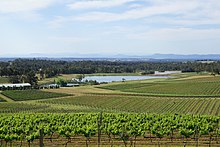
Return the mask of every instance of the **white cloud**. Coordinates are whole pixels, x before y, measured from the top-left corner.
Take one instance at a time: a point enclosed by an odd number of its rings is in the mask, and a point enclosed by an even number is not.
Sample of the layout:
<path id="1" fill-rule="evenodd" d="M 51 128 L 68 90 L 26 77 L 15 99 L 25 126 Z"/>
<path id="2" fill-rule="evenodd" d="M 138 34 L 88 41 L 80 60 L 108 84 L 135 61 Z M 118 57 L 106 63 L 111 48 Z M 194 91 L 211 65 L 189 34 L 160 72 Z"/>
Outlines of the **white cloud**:
<path id="1" fill-rule="evenodd" d="M 74 44 L 79 43 L 86 42 L 92 39 L 88 38 L 80 37 L 62 37 L 58 36 L 60 37 L 57 36 L 55 37 L 49 37 L 49 41 L 50 40 L 58 42 L 61 42 L 70 44 Z"/>
<path id="2" fill-rule="evenodd" d="M 183 13 L 183 11 L 189 11 L 194 8 L 194 5 L 191 3 L 179 3 L 175 5 L 164 5 L 160 6 L 144 7 L 137 8 L 126 11 L 122 13 L 117 13 L 98 11 L 94 11 L 75 16 L 61 17 L 62 16 L 57 17 L 53 20 L 49 22 L 49 25 L 54 26 L 61 26 L 62 24 L 63 23 L 73 21 L 94 21 L 109 22 L 113 21 L 130 20 L 139 19 L 156 15 L 159 15 L 175 13 Z"/>
<path id="3" fill-rule="evenodd" d="M 33 11 L 44 8 L 48 7 L 48 6 L 56 1 L 57 0 L 0 0 L 0 13 L 13 13 L 22 12 Z"/>
<path id="4" fill-rule="evenodd" d="M 158 5 L 157 5 L 142 7 L 138 9 L 133 9 L 126 11 L 122 13 L 118 13 L 100 12 L 92 12 L 80 15 L 76 17 L 76 20 L 89 21 L 98 21 L 96 20 L 103 21 L 114 21 L 134 19 L 138 19 L 151 16 L 157 15 L 172 14 L 170 15 L 177 14 L 175 15 L 187 13 L 197 8 L 197 3 L 195 2 L 184 1 L 180 1 L 172 4 L 167 3 Z"/>
<path id="5" fill-rule="evenodd" d="M 149 30 L 142 33 L 137 33 L 129 34 L 127 37 L 130 39 L 142 40 L 151 41 L 186 41 L 201 40 L 205 40 L 220 39 L 220 29 L 202 29 L 182 28 L 177 28 L 171 29 L 167 28 L 165 29 L 161 29 Z"/>
<path id="6" fill-rule="evenodd" d="M 132 8 L 138 8 L 145 7 L 141 4 L 131 4 L 127 7 L 134 9 Z"/>
<path id="7" fill-rule="evenodd" d="M 188 23 L 193 22 L 191 23 L 198 22 L 205 22 L 209 24 L 219 22 L 220 20 L 220 5 L 219 1 L 215 0 L 208 0 L 210 1 L 202 0 L 183 0 L 185 1 L 177 0 L 145 0 L 151 4 L 142 4 L 142 6 L 133 8 L 132 6 L 139 5 L 141 4 L 134 2 L 126 7 L 130 9 L 121 13 L 111 12 L 107 12 L 103 10 L 101 11 L 92 11 L 84 13 L 78 15 L 70 16 L 65 21 L 96 21 L 106 22 L 126 20 L 131 20 L 140 19 L 157 16 L 157 18 L 161 18 L 161 20 L 166 21 L 166 19 L 170 19 L 174 23 L 181 23 L 181 21 Z M 112 1 L 108 0 L 106 1 L 89 1 L 77 2 L 71 5 L 70 4 L 71 8 L 79 9 L 86 8 L 112 7 L 126 2 L 126 0 L 114 0 Z M 51 22 L 57 21 L 57 18 Z M 155 21 L 160 21 L 159 19 Z"/>
<path id="8" fill-rule="evenodd" d="M 47 24 L 52 28 L 58 28 L 63 27 L 61 26 L 65 23 L 69 20 L 68 17 L 60 16 L 56 16 L 54 20 L 48 22 Z"/>
<path id="9" fill-rule="evenodd" d="M 93 9 L 106 8 L 120 6 L 125 4 L 129 2 L 136 1 L 134 0 L 88 0 L 90 1 L 85 1 L 75 2 L 71 4 L 67 5 L 70 9 Z"/>

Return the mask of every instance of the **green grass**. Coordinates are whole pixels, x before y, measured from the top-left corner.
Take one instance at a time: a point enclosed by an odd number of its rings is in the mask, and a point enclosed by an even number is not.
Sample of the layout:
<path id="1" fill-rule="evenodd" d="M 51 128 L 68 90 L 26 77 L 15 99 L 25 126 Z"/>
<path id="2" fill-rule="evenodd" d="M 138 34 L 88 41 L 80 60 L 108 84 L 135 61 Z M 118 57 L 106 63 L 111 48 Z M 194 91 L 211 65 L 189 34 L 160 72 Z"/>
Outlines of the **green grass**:
<path id="1" fill-rule="evenodd" d="M 9 83 L 9 79 L 6 77 L 0 77 L 0 83 Z"/>
<path id="2" fill-rule="evenodd" d="M 113 83 L 96 86 L 83 86 L 75 88 L 64 88 L 44 90 L 45 91 L 38 90 L 16 91 L 4 91 L 3 94 L 16 101 L 22 101 L 26 104 L 32 104 L 27 106 L 26 110 L 21 109 L 22 112 L 94 112 L 101 112 L 99 111 L 109 112 L 144 113 L 155 113 L 159 114 L 164 113 L 168 113 L 191 114 L 220 115 L 220 76 L 213 77 L 206 75 L 185 75 L 179 78 L 159 79 L 155 79 L 136 81 L 117 82 Z M 27 108 L 33 105 L 37 105 L 36 109 Z M 16 107 L 16 102 L 15 102 L 11 108 Z M 38 100 L 36 101 L 25 101 L 27 100 Z M 46 108 L 40 108 L 44 106 Z"/>
<path id="3" fill-rule="evenodd" d="M 206 75 L 204 76 L 200 76 L 202 77 L 198 76 L 197 79 L 195 75 L 193 79 L 193 77 L 187 77 L 190 79 L 178 79 L 178 81 L 185 82 L 220 82 L 220 76 L 219 75 L 217 76 Z"/>
<path id="4" fill-rule="evenodd" d="M 101 86 L 100 88 L 103 88 L 112 90 L 116 90 L 124 92 L 141 93 L 143 93 L 151 95 L 155 95 L 174 96 L 193 96 L 191 97 L 198 96 L 207 96 L 212 97 L 220 96 L 220 77 L 213 77 L 209 76 L 211 77 L 197 78 L 180 80 L 172 79 L 167 79 L 162 81 L 148 82 L 149 83 L 133 82 L 121 83 L 113 84 L 109 84 L 105 86 Z"/>
<path id="5" fill-rule="evenodd" d="M 34 104 L 18 103 L 0 103 L 0 113 L 12 113 L 27 112 L 34 112 L 38 110 L 44 110 L 48 108 L 48 106 L 46 105 L 38 105 Z"/>
<path id="6" fill-rule="evenodd" d="M 4 102 L 0 103 L 0 113 L 20 113 L 25 113 L 24 115 L 31 113 L 75 113 L 81 112 L 85 113 L 89 112 L 105 112 L 116 113 L 120 112 L 132 114 L 133 113 L 145 113 L 168 114 L 189 114 L 208 115 L 208 117 L 212 115 L 219 116 L 220 114 L 220 76 L 213 77 L 209 76 L 197 77 L 196 73 L 189 75 L 185 74 L 178 77 L 167 79 L 152 79 L 148 80 L 119 82 L 107 84 L 99 86 L 86 86 L 70 88 L 65 88 L 42 90 L 10 91 L 4 91 L 1 93 L 18 102 Z M 160 140 L 160 146 L 183 146 L 184 144 L 179 135 L 173 143 L 167 138 Z M 155 139 L 152 143 L 149 138 L 146 140 L 139 140 L 137 146 L 158 146 L 159 139 Z M 51 146 L 59 142 L 59 146 L 64 146 L 65 140 L 61 139 L 62 140 L 54 140 L 51 142 L 45 139 L 45 146 Z M 208 140 L 209 136 L 205 136 L 205 139 L 199 139 L 199 146 L 208 146 Z M 85 146 L 84 142 L 85 142 L 84 138 L 80 136 L 81 140 L 77 139 L 79 146 Z M 195 146 L 194 138 L 187 142 L 187 146 Z M 72 140 L 72 144 L 67 144 L 70 146 L 78 145 Z M 124 146 L 122 142 L 118 142 L 119 144 L 113 146 Z M 38 146 L 38 140 L 31 145 Z M 211 141 L 217 146 L 219 145 L 215 141 Z M 97 146 L 92 143 L 88 146 Z M 110 146 L 109 142 L 108 145 L 100 145 L 103 146 Z M 73 75 L 68 75 L 69 79 Z M 13 142 L 13 145 L 17 143 L 21 142 Z M 27 100 L 35 100 L 33 101 L 25 101 Z M 105 141 L 109 141 L 107 137 Z M 97 141 L 97 138 L 93 139 Z M 114 140 L 116 143 L 118 140 Z"/>
<path id="7" fill-rule="evenodd" d="M 220 114 L 220 77 L 214 77 L 206 75 L 196 75 L 198 74 L 189 75 L 185 75 L 180 75 L 183 76 L 178 78 L 160 79 L 155 79 L 136 81 L 131 81 L 111 83 L 99 86 L 97 86 L 92 90 L 94 91 L 88 90 L 88 93 L 85 87 L 79 87 L 76 92 L 82 89 L 81 93 L 76 94 L 80 96 L 59 99 L 53 100 L 54 99 L 39 101 L 39 102 L 44 104 L 57 105 L 68 105 L 68 107 L 77 106 L 82 106 L 95 109 L 100 109 L 103 111 L 128 112 L 141 113 L 159 113 L 157 114 L 166 113 L 195 114 L 218 115 Z M 96 88 L 104 91 L 96 92 Z"/>
<path id="8" fill-rule="evenodd" d="M 58 99 L 54 100 L 53 99 L 47 100 L 38 101 L 39 103 L 48 104 L 55 104 L 66 105 L 69 107 L 76 106 L 86 106 L 90 108 L 98 109 L 102 109 L 102 111 L 128 112 L 141 113 L 157 113 L 159 114 L 164 113 L 168 113 L 191 114 L 197 114 L 216 115 L 220 115 L 220 99 L 216 98 L 188 98 L 158 97 L 136 96 L 123 95 L 111 94 L 102 94 L 104 95 L 98 94 L 100 95 L 86 95 L 74 97 Z"/>
<path id="9" fill-rule="evenodd" d="M 6 102 L 3 98 L 2 99 L 0 95 L 0 102 Z"/>
<path id="10" fill-rule="evenodd" d="M 23 90 L 25 91 L 17 90 L 11 90 L 7 91 L 3 91 L 2 94 L 16 101 L 34 100 L 43 99 L 54 98 L 61 97 L 70 96 L 69 94 L 57 93 L 41 91 L 42 90 Z"/>
<path id="11" fill-rule="evenodd" d="M 76 113 L 81 112 L 85 113 L 94 112 L 98 112 L 102 111 L 102 109 L 92 108 L 85 106 L 73 106 L 73 104 L 70 108 L 68 105 L 61 105 L 63 104 L 55 105 L 34 103 L 22 102 L 13 102 L 11 103 L 0 103 L 0 113 Z M 105 111 L 108 112 L 114 112 L 112 111 Z"/>

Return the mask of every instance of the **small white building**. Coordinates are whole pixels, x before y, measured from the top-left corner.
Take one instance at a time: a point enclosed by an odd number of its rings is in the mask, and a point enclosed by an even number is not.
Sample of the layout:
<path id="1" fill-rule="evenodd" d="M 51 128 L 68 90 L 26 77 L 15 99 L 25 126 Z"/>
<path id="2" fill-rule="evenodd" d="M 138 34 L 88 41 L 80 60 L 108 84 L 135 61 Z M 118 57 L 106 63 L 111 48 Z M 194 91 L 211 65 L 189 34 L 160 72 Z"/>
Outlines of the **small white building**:
<path id="1" fill-rule="evenodd" d="M 0 84 L 0 90 L 5 89 L 3 88 L 9 89 L 13 89 L 26 88 L 30 88 L 31 86 L 31 84 L 29 83 L 19 83 L 15 84 Z"/>
<path id="2" fill-rule="evenodd" d="M 60 85 L 56 84 L 47 84 L 45 85 L 41 85 L 40 84 L 39 89 L 51 89 L 52 87 L 52 89 L 56 88 L 60 88 Z"/>
<path id="3" fill-rule="evenodd" d="M 79 85 L 80 84 L 67 83 L 66 87 L 78 87 Z"/>

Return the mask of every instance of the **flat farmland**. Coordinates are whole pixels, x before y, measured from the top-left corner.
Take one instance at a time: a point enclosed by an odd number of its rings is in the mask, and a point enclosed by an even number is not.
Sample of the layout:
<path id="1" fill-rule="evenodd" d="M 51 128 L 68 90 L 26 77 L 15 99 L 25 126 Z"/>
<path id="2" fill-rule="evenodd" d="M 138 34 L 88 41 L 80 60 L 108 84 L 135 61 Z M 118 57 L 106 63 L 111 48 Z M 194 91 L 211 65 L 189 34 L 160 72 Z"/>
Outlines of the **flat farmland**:
<path id="1" fill-rule="evenodd" d="M 141 96 L 137 96 L 118 94 L 111 94 L 107 95 L 103 94 L 96 95 L 92 94 L 90 95 L 84 95 L 75 97 L 71 97 L 52 100 L 54 99 L 38 101 L 39 103 L 46 104 L 57 104 L 68 105 L 68 107 L 75 106 L 75 105 L 80 106 L 85 106 L 89 108 L 98 109 L 105 111 L 125 112 L 140 113 L 157 113 L 159 114 L 166 113 L 190 114 L 211 115 L 220 115 L 220 99 L 216 98 L 189 98 L 167 97 L 159 97 Z"/>
<path id="2" fill-rule="evenodd" d="M 42 91 L 43 90 L 22 90 L 24 91 L 20 90 L 6 90 L 8 91 L 4 91 L 1 93 L 5 96 L 10 98 L 15 101 L 20 101 L 31 100 L 42 99 L 55 98 L 60 97 L 71 96 L 68 94 L 58 93 Z"/>
<path id="3" fill-rule="evenodd" d="M 0 92 L 13 101 L 7 104 L 2 100 L 0 108 L 0 112 L 15 112 L 15 110 L 19 112 L 68 112 L 115 112 L 138 113 L 149 113 L 166 114 L 168 113 L 209 115 L 220 115 L 220 77 L 197 75 L 190 76 L 184 75 L 176 78 L 160 79 L 155 79 L 136 81 L 116 82 L 95 86 L 87 86 L 73 87 L 54 89 L 37 90 L 15 91 L 6 91 Z M 20 108 L 19 100 L 23 102 L 25 109 Z M 14 106 L 17 109 L 13 109 Z"/>
<path id="4" fill-rule="evenodd" d="M 99 87 L 101 88 L 120 91 L 124 92 L 141 93 L 149 94 L 153 95 L 174 96 L 187 96 L 192 97 L 197 96 L 216 97 L 220 97 L 220 78 L 218 77 L 213 77 L 209 76 L 211 77 L 199 78 L 195 78 L 189 79 L 191 78 L 181 79 L 169 79 L 161 81 L 140 83 L 141 82 L 134 82 L 122 83 L 112 84 Z"/>
<path id="5" fill-rule="evenodd" d="M 103 118 L 101 127 L 102 131 L 101 138 L 101 146 L 152 146 L 205 146 L 219 146 L 219 139 L 220 134 L 219 130 L 220 102 L 219 88 L 220 78 L 217 76 L 189 76 L 185 75 L 172 78 L 164 79 L 156 79 L 136 81 L 116 82 L 94 86 L 67 87 L 56 89 L 9 91 L 0 91 L 6 100 L 11 99 L 11 101 L 7 101 L 2 100 L 0 103 L 0 114 L 2 118 L 1 123 L 7 124 L 7 120 L 14 121 L 15 126 L 10 129 L 3 129 L 9 127 L 6 125 L 0 129 L 0 137 L 2 134 L 2 145 L 23 146 L 39 146 L 39 129 L 42 124 L 46 125 L 44 128 L 44 146 L 97 146 L 98 132 L 97 122 L 102 111 L 103 113 Z M 24 128 L 28 130 L 22 133 L 23 127 L 16 127 L 21 122 L 20 119 L 25 119 L 25 123 L 31 122 Z M 171 124 L 176 122 L 176 127 Z M 80 116 L 84 119 L 79 120 Z M 165 126 L 160 128 L 163 124 Z M 23 139 L 19 135 L 24 137 Z M 86 123 L 91 122 L 91 124 Z"/>

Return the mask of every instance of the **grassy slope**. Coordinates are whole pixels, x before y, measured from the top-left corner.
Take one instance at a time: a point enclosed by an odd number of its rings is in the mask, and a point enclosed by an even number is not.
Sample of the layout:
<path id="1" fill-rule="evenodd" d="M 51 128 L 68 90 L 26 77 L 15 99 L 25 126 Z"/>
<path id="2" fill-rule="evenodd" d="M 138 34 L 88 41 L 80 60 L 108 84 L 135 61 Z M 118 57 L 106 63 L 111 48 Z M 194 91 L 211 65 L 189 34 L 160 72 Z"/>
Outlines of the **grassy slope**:
<path id="1" fill-rule="evenodd" d="M 139 93 L 134 94 L 134 92 L 123 92 L 119 90 L 114 90 L 102 89 L 92 86 L 82 86 L 84 87 L 70 88 L 65 88 L 45 90 L 43 91 L 48 92 L 55 92 L 69 94 L 74 94 L 76 95 L 66 98 L 58 98 L 54 99 L 29 101 L 10 103 L 0 103 L 0 113 L 34 112 L 38 112 L 42 113 L 49 112 L 53 113 L 56 112 L 98 112 L 102 111 L 109 112 L 138 112 L 163 113 L 182 113 L 199 114 L 220 115 L 220 98 L 197 98 L 163 97 L 158 96 L 156 97 L 149 96 L 145 96 Z M 192 77 L 187 75 L 180 78 L 164 80 L 160 80 L 157 79 L 140 81 L 124 82 L 130 85 L 140 83 L 145 84 L 181 82 L 208 82 L 213 81 L 213 83 L 220 81 L 219 77 L 208 78 L 202 77 Z M 167 140 L 164 139 L 160 140 L 160 146 L 183 146 L 182 140 L 175 141 L 171 143 L 167 137 Z M 158 141 L 159 139 L 152 142 L 148 139 L 143 141 L 142 144 L 150 144 L 147 146 L 157 146 Z M 204 140 L 200 139 L 199 141 L 200 145 L 208 146 L 208 139 Z M 53 139 L 53 144 L 49 141 L 44 140 L 47 147 L 48 146 L 53 145 L 59 141 Z M 195 140 L 191 141 L 187 141 L 187 146 L 195 146 Z M 81 140 L 77 139 L 77 143 L 83 142 L 81 146 L 85 146 L 85 139 L 81 137 Z M 121 81 L 116 83 L 112 83 L 107 85 L 122 85 Z M 72 144 L 67 144 L 71 146 L 76 145 L 76 142 L 72 141 Z M 121 142 L 120 145 L 113 145 L 116 146 L 123 146 L 123 142 Z M 142 146 L 138 141 L 136 146 Z M 36 147 L 38 144 L 38 140 L 35 141 Z M 88 146 L 98 146 L 92 144 Z M 93 140 L 97 140 L 96 136 Z M 168 140 L 169 144 L 166 144 Z M 212 143 L 216 143 L 213 140 Z M 64 146 L 62 143 L 60 146 Z M 116 142 L 118 140 L 113 140 Z M 214 145 L 218 146 L 217 144 Z"/>
<path id="2" fill-rule="evenodd" d="M 172 97 L 162 95 L 150 96 L 143 93 L 125 92 L 118 90 L 118 89 L 118 85 L 121 89 L 127 89 L 125 88 L 133 89 L 137 86 L 141 86 L 146 87 L 146 85 L 151 85 L 158 84 L 156 85 L 165 84 L 174 84 L 174 88 L 176 86 L 175 84 L 181 82 L 185 82 L 187 85 L 189 81 L 197 81 L 201 82 L 214 81 L 218 80 L 219 77 L 212 77 L 208 76 L 205 80 L 204 76 L 193 75 L 194 77 L 186 75 L 187 76 L 181 77 L 182 81 L 178 78 L 170 79 L 156 79 L 137 81 L 131 81 L 123 83 L 121 82 L 111 83 L 103 86 L 111 86 L 117 90 L 102 89 L 103 85 L 99 86 L 89 86 L 73 88 L 56 89 L 55 92 L 61 92 L 74 94 L 77 96 L 61 99 L 52 100 L 54 99 L 40 101 L 41 104 L 57 105 L 62 104 L 62 105 L 75 106 L 81 106 L 96 109 L 101 109 L 104 111 L 132 112 L 166 113 L 176 113 L 187 114 L 185 113 L 193 114 L 197 114 L 220 115 L 220 99 L 208 97 L 204 98 L 201 97 L 193 98 L 191 96 L 185 97 L 172 96 Z M 172 89 L 170 88 L 170 89 L 172 93 Z"/>
<path id="3" fill-rule="evenodd" d="M 144 93 L 153 95 L 157 95 L 178 96 L 220 96 L 220 77 L 215 77 L 204 75 L 206 76 L 197 76 L 180 78 L 176 79 L 177 78 L 172 78 L 161 81 L 145 82 L 139 82 L 135 81 L 131 82 L 115 84 L 114 83 L 104 86 L 99 87 L 102 88 L 113 90 L 117 90 L 125 92 L 142 93 Z"/>
<path id="4" fill-rule="evenodd" d="M 171 113 L 190 114 L 194 114 L 219 115 L 220 113 L 220 99 L 210 98 L 209 99 L 205 98 L 185 98 L 156 97 L 134 96 L 123 95 L 117 94 L 106 95 L 102 94 L 104 95 L 86 95 L 66 98 L 53 100 L 53 99 L 41 101 L 38 102 L 45 104 L 52 104 L 50 105 L 57 104 L 68 105 L 69 107 L 74 106 L 86 106 L 90 108 L 98 109 L 102 109 L 104 111 L 128 112 L 147 113 Z"/>
<path id="5" fill-rule="evenodd" d="M 1 96 L 0 97 L 0 102 L 6 102 Z"/>
<path id="6" fill-rule="evenodd" d="M 42 90 L 26 90 L 22 91 L 18 90 L 10 90 L 8 91 L 3 91 L 2 94 L 16 101 L 34 100 L 41 99 L 55 98 L 60 97 L 70 96 L 69 94 L 57 93 L 41 91 Z"/>
<path id="7" fill-rule="evenodd" d="M 27 109 L 26 113 L 27 112 L 93 112 L 101 111 L 110 112 L 136 112 L 140 113 L 144 112 L 155 113 L 166 113 L 197 114 L 220 115 L 220 99 L 217 97 L 213 98 L 213 97 L 200 98 L 202 97 L 192 98 L 191 96 L 185 97 L 172 96 L 160 95 L 155 91 L 156 94 L 154 96 L 139 92 L 133 91 L 131 89 L 140 90 L 139 86 L 141 85 L 144 88 L 148 88 L 149 85 L 158 86 L 165 84 L 175 85 L 172 87 L 177 87 L 176 83 L 184 83 L 189 84 L 189 82 L 194 83 L 201 82 L 210 83 L 209 87 L 220 81 L 220 77 L 213 77 L 205 75 L 199 75 L 191 74 L 189 75 L 186 74 L 182 75 L 178 75 L 178 77 L 170 79 L 154 79 L 138 81 L 134 81 L 118 82 L 97 86 L 88 86 L 74 87 L 55 89 L 48 89 L 43 92 L 54 92 L 58 93 L 71 94 L 75 96 L 58 98 L 54 99 L 49 99 L 30 101 L 23 101 L 24 104 L 31 104 L 36 105 L 37 109 Z M 112 90 L 99 88 L 105 86 L 112 87 L 118 90 Z M 166 91 L 171 90 L 172 93 L 172 88 L 166 90 Z M 45 108 L 40 108 L 43 106 L 48 106 Z M 129 89 L 132 91 L 125 91 Z M 21 109 L 22 112 L 26 110 Z M 10 110 L 14 107 L 12 106 Z M 18 109 L 15 111 L 19 111 Z"/>

